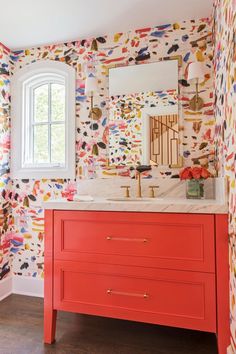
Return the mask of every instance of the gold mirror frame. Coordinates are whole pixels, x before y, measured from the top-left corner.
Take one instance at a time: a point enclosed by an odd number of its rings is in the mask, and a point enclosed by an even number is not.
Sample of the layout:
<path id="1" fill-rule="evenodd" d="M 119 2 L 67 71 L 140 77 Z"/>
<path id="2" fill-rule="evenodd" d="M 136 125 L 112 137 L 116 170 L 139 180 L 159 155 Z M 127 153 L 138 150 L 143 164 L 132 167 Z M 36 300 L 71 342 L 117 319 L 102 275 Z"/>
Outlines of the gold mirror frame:
<path id="1" fill-rule="evenodd" d="M 172 56 L 168 56 L 160 58 L 157 62 L 159 62 L 169 60 L 177 60 L 178 62 L 178 69 L 180 70 L 181 66 L 182 68 L 183 60 L 182 55 L 176 55 Z M 178 164 L 172 165 L 169 166 L 169 167 L 174 169 L 181 168 L 183 165 L 183 156 L 181 155 L 179 155 L 179 160 Z M 106 169 L 116 169 L 118 165 L 111 164 L 110 161 L 109 154 L 106 160 Z M 126 65 L 112 64 L 105 66 L 105 68 L 108 73 L 108 77 L 109 75 L 109 69 L 128 66 Z M 178 96 L 180 92 L 179 91 L 179 84 L 178 87 Z M 140 64 L 135 64 L 138 65 Z M 180 140 L 179 143 L 180 145 Z M 125 165 L 124 167 L 126 167 Z M 108 119 L 109 121 L 109 118 Z"/>

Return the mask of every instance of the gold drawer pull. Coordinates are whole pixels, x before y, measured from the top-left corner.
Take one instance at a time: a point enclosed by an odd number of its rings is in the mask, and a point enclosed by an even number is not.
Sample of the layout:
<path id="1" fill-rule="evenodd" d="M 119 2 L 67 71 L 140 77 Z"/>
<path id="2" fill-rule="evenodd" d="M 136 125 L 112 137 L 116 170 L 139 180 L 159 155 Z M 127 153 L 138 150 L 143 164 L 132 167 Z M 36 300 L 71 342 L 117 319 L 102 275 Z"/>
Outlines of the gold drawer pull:
<path id="1" fill-rule="evenodd" d="M 120 291 L 116 291 L 112 289 L 107 289 L 107 291 L 106 291 L 108 295 L 118 295 L 125 296 L 140 297 L 145 299 L 149 298 L 149 295 L 145 292 L 144 294 L 134 293 L 124 292 Z"/>
<path id="2" fill-rule="evenodd" d="M 112 241 L 123 241 L 138 242 L 147 243 L 148 241 L 148 239 L 146 238 L 133 238 L 117 237 L 108 236 L 107 235 L 106 240 L 110 241 L 114 240 Z"/>

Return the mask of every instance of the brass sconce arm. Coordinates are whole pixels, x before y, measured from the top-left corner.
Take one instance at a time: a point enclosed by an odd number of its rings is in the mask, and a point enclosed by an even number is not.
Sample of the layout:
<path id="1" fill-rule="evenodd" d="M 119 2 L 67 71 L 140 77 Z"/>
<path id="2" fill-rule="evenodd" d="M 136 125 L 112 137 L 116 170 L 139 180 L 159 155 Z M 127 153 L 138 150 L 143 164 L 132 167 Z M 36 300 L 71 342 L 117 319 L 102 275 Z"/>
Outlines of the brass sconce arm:
<path id="1" fill-rule="evenodd" d="M 197 111 L 202 109 L 204 105 L 204 101 L 203 100 L 199 95 L 199 81 L 200 80 L 196 79 L 196 93 L 192 99 L 190 100 L 189 105 L 190 109 L 194 111 Z"/>
<path id="2" fill-rule="evenodd" d="M 189 81 L 194 80 L 196 80 L 196 93 L 192 99 L 190 100 L 189 105 L 190 109 L 194 111 L 197 111 L 202 109 L 204 105 L 203 99 L 200 97 L 199 96 L 199 80 L 204 80 L 205 76 L 205 68 L 202 63 L 197 61 L 198 62 L 193 62 L 189 64 L 188 71 L 188 79 Z"/>

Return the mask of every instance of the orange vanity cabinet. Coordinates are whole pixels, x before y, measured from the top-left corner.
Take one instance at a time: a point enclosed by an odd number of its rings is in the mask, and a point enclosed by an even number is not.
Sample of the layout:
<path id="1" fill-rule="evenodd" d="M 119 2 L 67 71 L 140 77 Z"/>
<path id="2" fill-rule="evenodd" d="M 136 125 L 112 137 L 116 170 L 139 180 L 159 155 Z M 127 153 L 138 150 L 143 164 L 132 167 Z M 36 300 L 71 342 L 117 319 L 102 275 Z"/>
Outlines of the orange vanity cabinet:
<path id="1" fill-rule="evenodd" d="M 45 343 L 51 343 L 55 340 L 56 317 L 57 310 L 96 315 L 213 332 L 218 335 L 219 354 L 225 354 L 229 342 L 229 318 L 228 289 L 229 285 L 228 268 L 227 215 L 118 212 L 46 210 L 45 257 Z"/>

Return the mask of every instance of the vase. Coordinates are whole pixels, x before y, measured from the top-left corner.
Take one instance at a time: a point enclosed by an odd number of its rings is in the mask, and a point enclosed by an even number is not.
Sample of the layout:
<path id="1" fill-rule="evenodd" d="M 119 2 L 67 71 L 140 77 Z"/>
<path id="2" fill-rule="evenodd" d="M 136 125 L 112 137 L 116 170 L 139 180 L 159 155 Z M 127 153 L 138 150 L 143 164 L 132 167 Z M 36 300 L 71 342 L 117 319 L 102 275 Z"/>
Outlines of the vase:
<path id="1" fill-rule="evenodd" d="M 186 181 L 186 198 L 189 199 L 204 199 L 204 180 L 202 179 L 191 179 Z"/>

